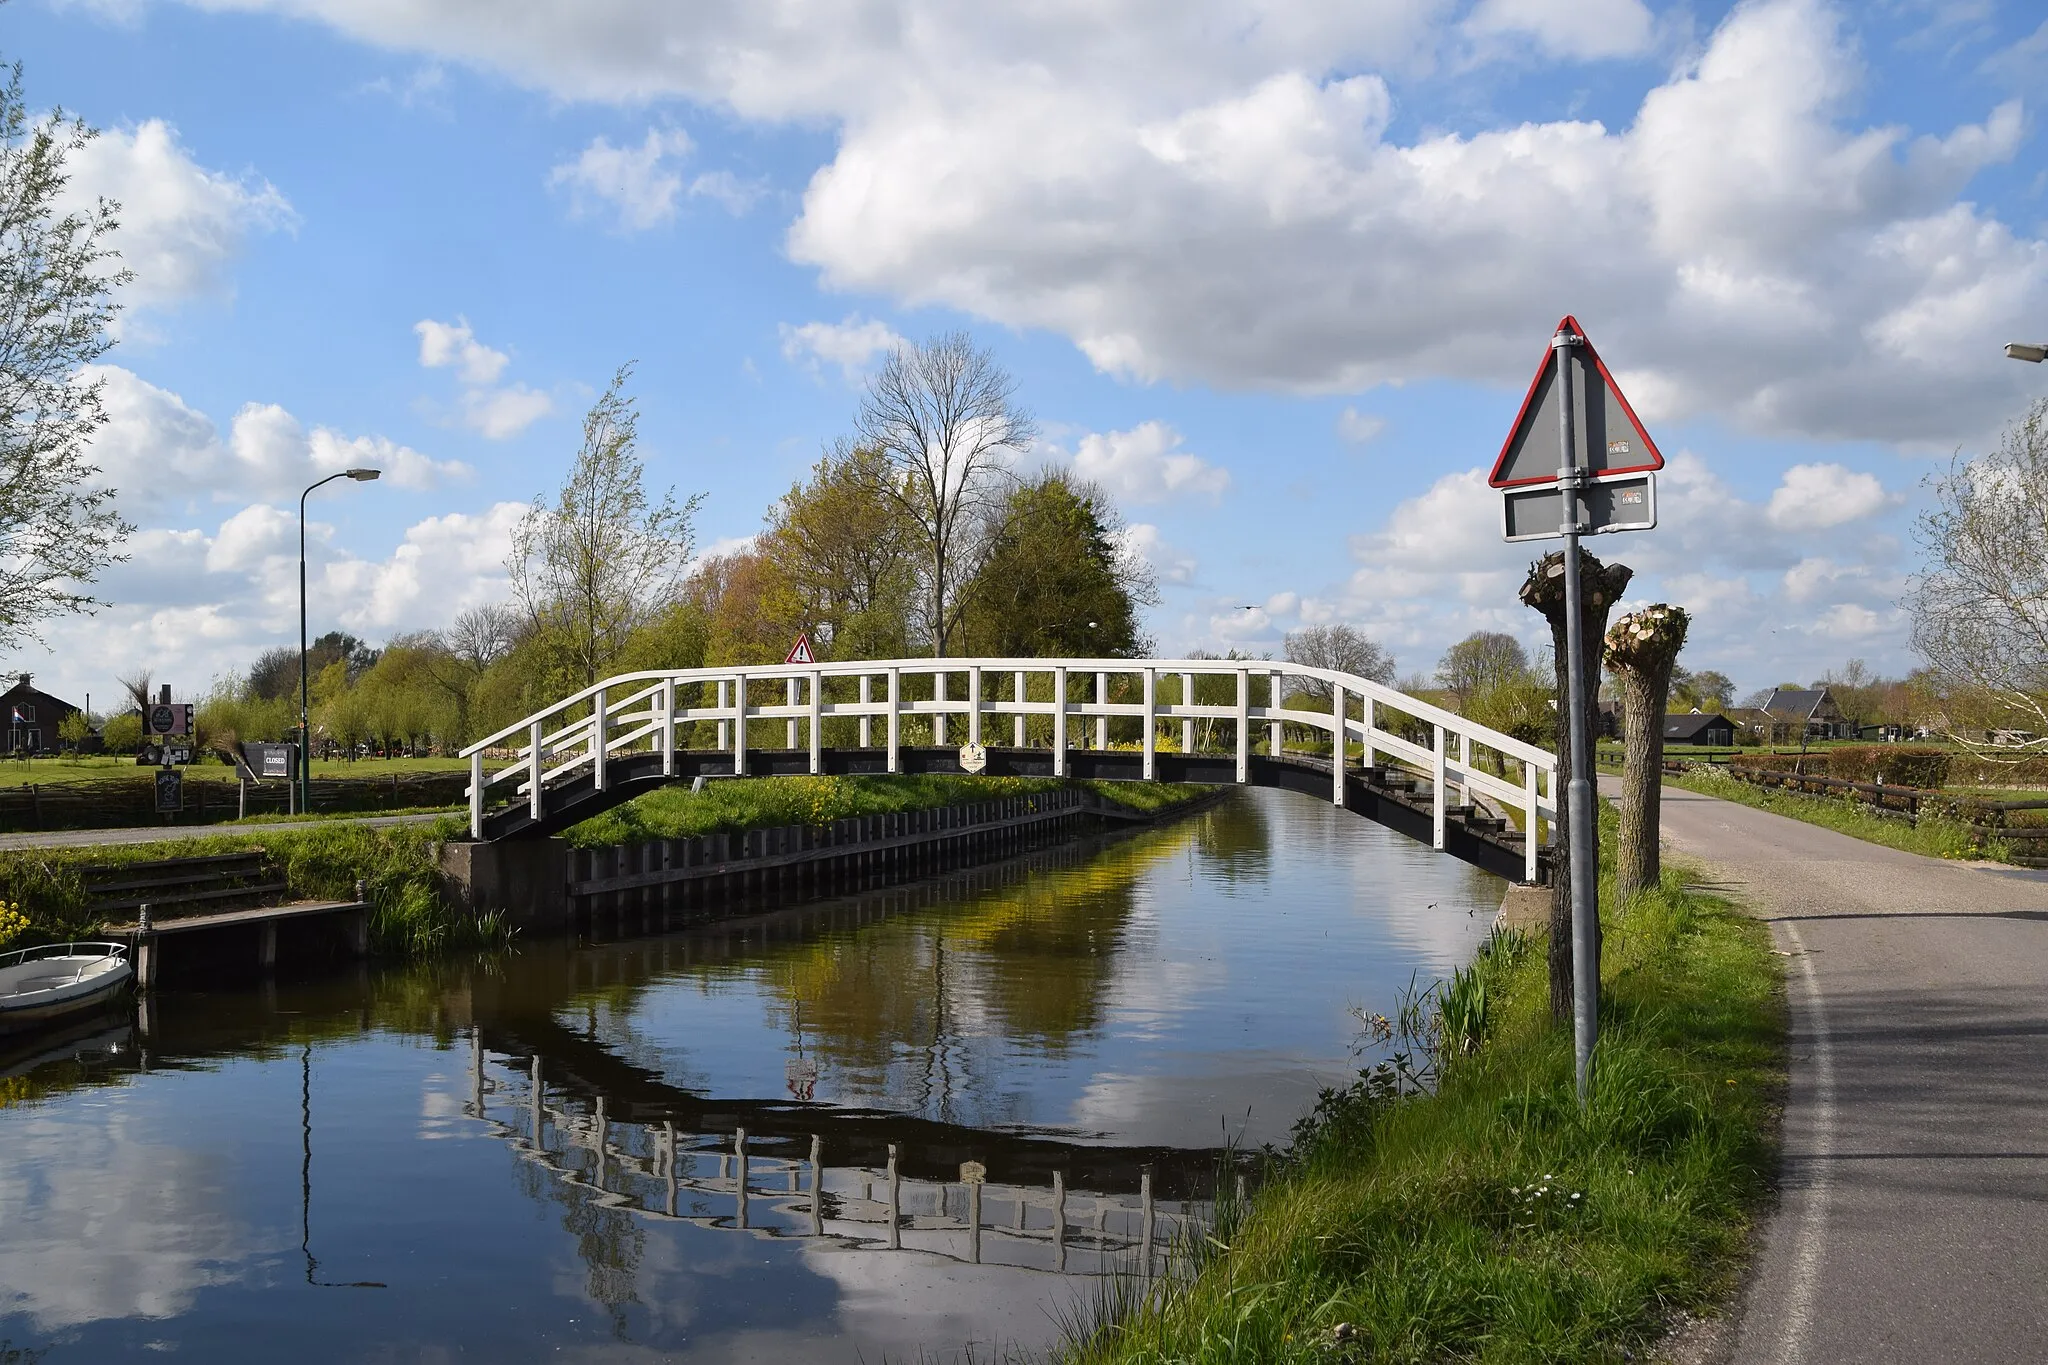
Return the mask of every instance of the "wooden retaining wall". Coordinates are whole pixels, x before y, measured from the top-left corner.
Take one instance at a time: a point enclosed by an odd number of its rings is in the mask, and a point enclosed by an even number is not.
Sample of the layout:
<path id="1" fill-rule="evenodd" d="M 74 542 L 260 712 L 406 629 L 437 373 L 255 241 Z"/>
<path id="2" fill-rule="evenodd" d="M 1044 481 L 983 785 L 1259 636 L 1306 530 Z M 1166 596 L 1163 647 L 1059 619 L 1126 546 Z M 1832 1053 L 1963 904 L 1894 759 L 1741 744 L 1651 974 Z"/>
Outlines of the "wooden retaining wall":
<path id="1" fill-rule="evenodd" d="M 823 826 L 792 826 L 569 851 L 567 885 L 571 923 L 589 926 L 601 916 L 658 910 L 685 923 L 707 921 L 784 904 L 922 877 L 969 865 L 998 860 L 1100 828 L 1105 813 L 1092 791 L 1070 788 L 1002 799 L 907 812 L 846 818 Z M 1161 814 L 1178 814 L 1193 807 L 1183 806 Z"/>

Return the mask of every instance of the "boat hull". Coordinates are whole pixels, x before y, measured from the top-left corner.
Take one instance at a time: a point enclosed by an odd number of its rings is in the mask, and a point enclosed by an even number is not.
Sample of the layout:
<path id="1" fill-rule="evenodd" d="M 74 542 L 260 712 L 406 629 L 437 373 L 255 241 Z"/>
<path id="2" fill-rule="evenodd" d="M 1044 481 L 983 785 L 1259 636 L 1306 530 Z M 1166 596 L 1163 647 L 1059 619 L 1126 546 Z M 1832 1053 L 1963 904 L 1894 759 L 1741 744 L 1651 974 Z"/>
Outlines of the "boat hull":
<path id="1" fill-rule="evenodd" d="M 0 971 L 0 1034 L 11 1034 L 42 1028 L 57 1022 L 83 1017 L 113 1005 L 128 991 L 134 976 L 127 962 L 119 957 L 104 957 L 89 961 L 47 958 Z"/>

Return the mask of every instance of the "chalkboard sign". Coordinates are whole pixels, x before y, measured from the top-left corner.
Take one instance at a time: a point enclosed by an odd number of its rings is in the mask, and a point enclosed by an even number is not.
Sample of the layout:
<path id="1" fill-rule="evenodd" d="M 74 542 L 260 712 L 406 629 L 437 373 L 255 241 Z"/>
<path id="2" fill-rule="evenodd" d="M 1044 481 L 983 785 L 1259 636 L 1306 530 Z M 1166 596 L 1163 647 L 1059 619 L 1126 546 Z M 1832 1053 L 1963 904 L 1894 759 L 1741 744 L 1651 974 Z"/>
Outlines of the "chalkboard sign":
<path id="1" fill-rule="evenodd" d="M 183 773 L 175 768 L 160 768 L 155 775 L 156 809 L 158 813 L 174 814 L 182 810 L 182 795 Z"/>

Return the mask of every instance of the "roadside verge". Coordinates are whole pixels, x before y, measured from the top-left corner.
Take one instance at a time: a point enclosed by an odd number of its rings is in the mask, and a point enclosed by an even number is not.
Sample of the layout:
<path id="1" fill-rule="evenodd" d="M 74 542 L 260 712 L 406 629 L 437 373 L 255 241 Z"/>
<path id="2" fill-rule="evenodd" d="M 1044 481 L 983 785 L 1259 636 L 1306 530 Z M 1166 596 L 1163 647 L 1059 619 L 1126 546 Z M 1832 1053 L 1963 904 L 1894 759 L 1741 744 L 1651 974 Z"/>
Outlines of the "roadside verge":
<path id="1" fill-rule="evenodd" d="M 1428 1056 L 1392 1057 L 1347 1090 L 1328 1092 L 1246 1208 L 1225 1208 L 1196 1272 L 1069 1352 L 1079 1362 L 1418 1360 L 1638 1360 L 1688 1314 L 1716 1312 L 1738 1289 L 1748 1238 L 1775 1173 L 1774 1120 L 1783 1082 L 1785 1014 L 1781 970 L 1763 925 L 1734 904 L 1691 887 L 1684 866 L 1670 867 L 1659 890 L 1622 909 L 1604 896 L 1603 1029 L 1595 1102 L 1582 1114 L 1573 1097 L 1570 1033 L 1550 1023 L 1543 955 L 1531 938 L 1499 933 L 1473 969 L 1439 994 Z M 1438 1070 L 1435 1093 L 1407 1094 L 1402 1071 Z"/>

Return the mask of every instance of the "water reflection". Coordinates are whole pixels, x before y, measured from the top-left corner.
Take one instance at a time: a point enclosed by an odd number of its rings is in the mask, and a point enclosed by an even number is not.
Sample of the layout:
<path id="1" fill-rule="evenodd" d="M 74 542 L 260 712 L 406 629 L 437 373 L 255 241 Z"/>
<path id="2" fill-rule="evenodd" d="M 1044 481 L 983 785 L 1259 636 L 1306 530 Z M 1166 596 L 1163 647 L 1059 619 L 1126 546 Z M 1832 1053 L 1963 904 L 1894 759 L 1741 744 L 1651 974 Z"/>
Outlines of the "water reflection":
<path id="1" fill-rule="evenodd" d="M 1315 801 L 1259 792 L 1157 832 L 697 932 L 583 945 L 536 943 L 503 960 L 279 984 L 273 991 L 158 997 L 139 1029 L 72 1038 L 0 1065 L 0 1339 L 87 1361 L 177 1350 L 211 1359 L 345 1359 L 466 1353 L 481 1359 L 843 1360 L 1040 1344 L 1088 1279 L 1119 1266 L 1158 1274 L 1215 1187 L 1225 1128 L 1252 1143 L 1281 1135 L 1322 1085 L 1349 1072 L 1352 1004 L 1387 1005 L 1412 972 L 1433 976 L 1468 957 L 1499 885 Z"/>

